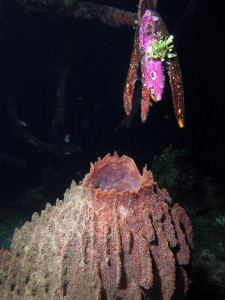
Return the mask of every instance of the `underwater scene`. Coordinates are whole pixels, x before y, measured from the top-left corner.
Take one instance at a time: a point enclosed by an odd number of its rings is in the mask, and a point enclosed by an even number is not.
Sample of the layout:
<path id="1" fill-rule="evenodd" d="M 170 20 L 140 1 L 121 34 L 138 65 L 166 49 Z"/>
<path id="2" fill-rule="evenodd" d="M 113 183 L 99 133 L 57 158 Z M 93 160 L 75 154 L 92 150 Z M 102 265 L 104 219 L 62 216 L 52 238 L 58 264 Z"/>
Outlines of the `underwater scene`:
<path id="1" fill-rule="evenodd" d="M 164 300 L 221 300 L 225 299 L 225 83 L 225 34 L 224 1 L 178 0 L 0 0 L 0 292 L 0 300 L 14 299 L 77 300 L 107 299 Z"/>

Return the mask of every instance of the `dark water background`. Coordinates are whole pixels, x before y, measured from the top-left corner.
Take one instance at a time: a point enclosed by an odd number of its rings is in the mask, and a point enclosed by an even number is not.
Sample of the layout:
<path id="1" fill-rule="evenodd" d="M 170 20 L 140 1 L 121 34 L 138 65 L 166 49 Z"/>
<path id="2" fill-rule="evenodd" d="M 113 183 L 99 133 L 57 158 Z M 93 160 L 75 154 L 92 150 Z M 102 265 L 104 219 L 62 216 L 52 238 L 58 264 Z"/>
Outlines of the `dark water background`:
<path id="1" fill-rule="evenodd" d="M 209 269 L 223 264 L 225 259 L 225 225 L 215 232 L 215 228 L 207 227 L 219 218 L 225 218 L 224 196 L 225 178 L 225 75 L 225 34 L 224 1 L 207 2 L 202 0 L 193 1 L 185 13 L 189 1 L 159 0 L 158 9 L 170 33 L 174 34 L 183 80 L 185 100 L 186 124 L 182 130 L 178 126 L 173 113 L 168 121 L 164 117 L 166 100 L 172 102 L 170 88 L 166 89 L 163 101 L 152 106 L 146 124 L 141 122 L 139 110 L 134 117 L 128 130 L 122 129 L 115 133 L 116 129 L 125 115 L 123 107 L 123 92 L 133 46 L 134 29 L 130 27 L 111 27 L 97 19 L 93 20 L 67 18 L 61 15 L 38 12 L 28 12 L 15 0 L 0 0 L 0 201 L 0 246 L 9 247 L 15 226 L 19 227 L 30 218 L 33 212 L 44 208 L 46 202 L 55 203 L 56 198 L 61 198 L 73 179 L 78 183 L 89 171 L 90 163 L 115 151 L 120 155 L 124 154 L 133 158 L 141 171 L 146 163 L 149 169 L 155 170 L 155 179 L 165 184 L 174 200 L 184 206 L 195 225 L 196 261 L 204 249 L 208 254 L 202 265 L 195 268 L 195 278 L 186 299 L 224 299 L 225 268 L 217 278 Z M 96 0 L 92 3 L 109 5 L 128 11 L 137 12 L 137 0 L 100 1 Z M 54 118 L 59 99 L 59 88 L 65 78 L 64 94 L 61 115 Z M 172 173 L 174 181 L 169 183 L 165 178 Z M 65 137 L 69 134 L 70 140 L 66 142 Z M 43 145 L 55 145 L 55 147 L 45 147 Z M 185 153 L 179 149 L 185 149 Z"/>

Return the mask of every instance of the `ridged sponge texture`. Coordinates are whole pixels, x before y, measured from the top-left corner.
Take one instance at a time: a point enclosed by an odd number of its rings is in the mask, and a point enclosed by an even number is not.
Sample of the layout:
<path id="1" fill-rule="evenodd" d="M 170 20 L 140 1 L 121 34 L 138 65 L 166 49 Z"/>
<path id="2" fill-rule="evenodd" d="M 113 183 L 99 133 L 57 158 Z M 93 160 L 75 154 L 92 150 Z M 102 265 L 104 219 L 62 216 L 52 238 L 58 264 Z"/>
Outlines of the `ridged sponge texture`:
<path id="1" fill-rule="evenodd" d="M 188 268 L 192 246 L 192 228 L 188 217 L 183 209 L 177 204 L 173 204 L 166 190 L 160 190 L 154 181 L 151 172 L 144 169 L 142 176 L 131 159 L 125 156 L 119 157 L 115 153 L 114 156 L 107 155 L 103 160 L 99 160 L 91 167 L 91 171 L 79 185 L 73 182 L 70 189 L 66 191 L 63 201 L 57 199 L 55 207 L 47 204 L 45 210 L 40 214 L 34 213 L 31 222 L 26 222 L 20 230 L 16 228 L 10 251 L 4 249 L 0 250 L 0 299 L 37 299 L 66 300 L 119 299 L 182 299 L 188 288 L 189 277 Z"/>

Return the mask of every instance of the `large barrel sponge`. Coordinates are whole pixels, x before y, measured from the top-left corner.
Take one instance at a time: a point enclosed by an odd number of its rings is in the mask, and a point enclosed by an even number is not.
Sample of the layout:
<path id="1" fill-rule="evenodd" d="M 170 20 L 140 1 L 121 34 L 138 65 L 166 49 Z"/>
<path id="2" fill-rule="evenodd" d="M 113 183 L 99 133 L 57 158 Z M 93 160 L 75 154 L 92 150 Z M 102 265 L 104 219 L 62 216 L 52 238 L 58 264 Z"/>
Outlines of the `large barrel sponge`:
<path id="1" fill-rule="evenodd" d="M 4 249 L 0 250 L 0 299 L 42 299 L 57 300 L 61 299 L 80 300 L 105 299 L 167 299 L 182 299 L 188 288 L 189 278 L 188 267 L 190 260 L 190 254 L 193 247 L 192 238 L 192 229 L 190 221 L 184 210 L 177 204 L 173 204 L 169 195 L 165 189 L 160 190 L 154 181 L 151 172 L 144 168 L 143 175 L 140 174 L 133 160 L 126 156 L 119 157 L 116 153 L 112 157 L 107 154 L 103 160 L 99 159 L 91 168 L 90 172 L 78 186 L 74 181 L 69 190 L 65 192 L 64 200 L 57 200 L 55 207 L 48 204 L 42 214 L 34 213 L 31 222 L 26 222 L 21 229 L 16 229 L 10 251 Z"/>

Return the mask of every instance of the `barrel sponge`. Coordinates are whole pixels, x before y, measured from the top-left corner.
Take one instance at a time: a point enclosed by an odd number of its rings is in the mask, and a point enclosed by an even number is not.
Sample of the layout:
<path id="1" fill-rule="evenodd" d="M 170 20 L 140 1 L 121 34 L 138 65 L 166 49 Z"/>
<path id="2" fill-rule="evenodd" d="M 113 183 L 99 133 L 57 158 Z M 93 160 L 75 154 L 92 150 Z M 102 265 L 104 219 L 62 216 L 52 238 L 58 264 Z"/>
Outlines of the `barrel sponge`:
<path id="1" fill-rule="evenodd" d="M 91 165 L 90 172 L 78 186 L 74 181 L 65 193 L 64 200 L 57 200 L 55 206 L 48 204 L 41 214 L 34 213 L 31 222 L 26 222 L 21 229 L 16 229 L 10 251 L 4 249 L 0 250 L 0 299 L 39 299 L 54 300 L 65 299 L 76 300 L 99 299 L 154 299 L 183 299 L 189 283 L 189 267 L 191 251 L 193 247 L 191 222 L 183 209 L 177 204 L 173 204 L 168 192 L 164 189 L 160 190 L 154 180 L 151 172 L 145 166 L 141 175 L 133 160 L 126 156 L 119 157 L 116 153 L 112 156 L 108 155 Z"/>

